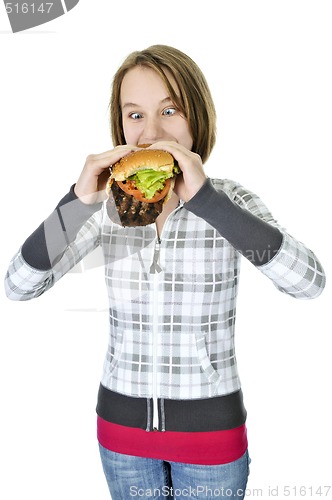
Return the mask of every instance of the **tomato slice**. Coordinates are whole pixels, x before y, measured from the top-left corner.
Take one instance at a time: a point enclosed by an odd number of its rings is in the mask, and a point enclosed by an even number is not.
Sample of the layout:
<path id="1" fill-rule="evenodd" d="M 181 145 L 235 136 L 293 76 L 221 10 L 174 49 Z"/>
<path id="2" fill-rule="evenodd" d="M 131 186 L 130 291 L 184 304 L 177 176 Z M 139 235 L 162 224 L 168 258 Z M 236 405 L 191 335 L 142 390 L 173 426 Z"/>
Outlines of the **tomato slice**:
<path id="1" fill-rule="evenodd" d="M 147 199 L 141 191 L 136 185 L 135 181 L 131 180 L 121 181 L 117 181 L 117 183 L 122 190 L 128 194 L 134 197 L 140 201 L 148 203 L 154 203 L 160 200 L 166 196 L 170 188 L 171 180 L 170 178 L 165 180 L 165 184 L 163 189 L 156 192 L 152 198 Z"/>

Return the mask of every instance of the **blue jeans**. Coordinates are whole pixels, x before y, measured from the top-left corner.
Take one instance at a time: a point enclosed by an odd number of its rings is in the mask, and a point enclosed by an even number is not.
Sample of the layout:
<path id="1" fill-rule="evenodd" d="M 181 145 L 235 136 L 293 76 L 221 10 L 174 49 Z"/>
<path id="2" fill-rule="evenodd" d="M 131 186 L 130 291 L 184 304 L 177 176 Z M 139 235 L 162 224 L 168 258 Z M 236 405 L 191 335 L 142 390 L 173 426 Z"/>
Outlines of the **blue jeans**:
<path id="1" fill-rule="evenodd" d="M 209 500 L 220 498 L 238 500 L 244 498 L 249 471 L 249 456 L 247 452 L 239 459 L 230 463 L 221 465 L 196 465 L 130 456 L 112 452 L 99 445 L 102 464 L 110 492 L 113 500 L 129 500 L 137 498 L 187 500 L 193 498 Z"/>

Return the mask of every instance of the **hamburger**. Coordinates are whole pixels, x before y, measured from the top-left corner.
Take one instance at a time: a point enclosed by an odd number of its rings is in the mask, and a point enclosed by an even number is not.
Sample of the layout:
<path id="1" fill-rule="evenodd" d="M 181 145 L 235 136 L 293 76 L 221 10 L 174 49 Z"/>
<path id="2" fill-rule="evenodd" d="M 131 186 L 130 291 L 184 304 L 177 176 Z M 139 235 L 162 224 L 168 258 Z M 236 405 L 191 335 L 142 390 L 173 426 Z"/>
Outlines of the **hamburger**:
<path id="1" fill-rule="evenodd" d="M 141 149 L 131 153 L 124 157 L 111 168 L 111 174 L 108 180 L 106 189 L 108 198 L 106 206 L 108 215 L 112 221 L 123 226 L 144 226 L 153 223 L 161 212 L 167 201 L 171 198 L 176 177 L 180 170 L 171 154 L 162 150 Z"/>

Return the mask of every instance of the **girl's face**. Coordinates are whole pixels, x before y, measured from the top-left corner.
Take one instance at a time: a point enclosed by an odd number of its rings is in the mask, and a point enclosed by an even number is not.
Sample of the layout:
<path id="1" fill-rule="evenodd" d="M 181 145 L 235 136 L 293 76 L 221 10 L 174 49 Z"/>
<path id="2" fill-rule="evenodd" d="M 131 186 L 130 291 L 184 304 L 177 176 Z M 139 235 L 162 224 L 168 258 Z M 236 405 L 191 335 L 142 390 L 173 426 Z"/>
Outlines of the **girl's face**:
<path id="1" fill-rule="evenodd" d="M 174 141 L 191 150 L 193 143 L 187 120 L 182 116 L 170 98 L 169 93 L 162 80 L 156 72 L 149 68 L 138 66 L 127 72 L 123 79 L 121 87 L 120 97 L 122 113 L 122 122 L 125 139 L 127 144 L 135 145 L 144 144 L 152 144 L 159 141 Z M 166 70 L 167 76 L 175 91 L 179 94 L 179 90 L 173 78 Z"/>

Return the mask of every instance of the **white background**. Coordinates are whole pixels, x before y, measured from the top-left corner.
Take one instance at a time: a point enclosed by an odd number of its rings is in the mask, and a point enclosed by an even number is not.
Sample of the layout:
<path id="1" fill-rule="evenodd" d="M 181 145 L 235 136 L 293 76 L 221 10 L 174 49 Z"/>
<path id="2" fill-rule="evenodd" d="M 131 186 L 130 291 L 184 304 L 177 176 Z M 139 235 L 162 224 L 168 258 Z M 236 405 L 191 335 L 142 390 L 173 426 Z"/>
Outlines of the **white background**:
<path id="1" fill-rule="evenodd" d="M 171 44 L 188 53 L 201 67 L 210 84 L 218 112 L 218 143 L 206 168 L 208 175 L 235 179 L 259 194 L 283 226 L 317 253 L 329 276 L 331 269 L 331 211 L 328 175 L 331 169 L 332 89 L 331 55 L 332 39 L 332 2 L 315 0 L 243 1 L 138 1 L 81 0 L 77 7 L 57 20 L 29 31 L 11 34 L 4 7 L 0 6 L 0 39 L 1 61 L 0 97 L 2 194 L 1 199 L 1 272 L 4 276 L 9 260 L 27 236 L 51 211 L 79 175 L 87 155 L 111 149 L 107 110 L 112 76 L 128 52 L 156 43 Z M 36 500 L 108 499 L 109 495 L 100 464 L 95 435 L 95 403 L 107 339 L 106 295 L 101 268 L 68 275 L 53 289 L 36 301 L 12 303 L 1 293 L 0 381 L 1 406 L 0 447 L 1 470 L 0 497 L 6 500 L 29 498 Z M 286 487 L 296 488 L 287 498 L 298 498 L 300 485 L 307 488 L 305 497 L 319 498 L 314 489 L 332 483 L 330 450 L 332 444 L 330 428 L 331 359 L 331 289 L 329 282 L 323 295 L 314 301 L 297 301 L 278 292 L 273 285 L 248 263 L 243 262 L 237 321 L 237 353 L 248 416 L 248 430 L 252 463 L 247 496 L 264 496 L 286 497 Z"/>

